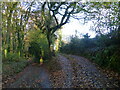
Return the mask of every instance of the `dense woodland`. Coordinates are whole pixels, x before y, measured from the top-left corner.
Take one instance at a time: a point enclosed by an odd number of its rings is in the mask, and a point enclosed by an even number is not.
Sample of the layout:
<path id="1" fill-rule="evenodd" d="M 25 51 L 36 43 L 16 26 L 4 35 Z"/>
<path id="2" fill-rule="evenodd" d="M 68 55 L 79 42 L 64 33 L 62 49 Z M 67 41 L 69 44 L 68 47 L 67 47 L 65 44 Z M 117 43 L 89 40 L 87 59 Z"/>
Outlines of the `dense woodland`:
<path id="1" fill-rule="evenodd" d="M 115 71 L 120 72 L 120 2 L 88 2 L 84 3 L 80 2 L 2 2 L 2 55 L 3 63 L 8 62 L 16 62 L 28 60 L 29 58 L 33 58 L 34 61 L 39 63 L 40 58 L 42 57 L 44 61 L 46 60 L 48 64 L 49 62 L 53 56 L 55 56 L 58 52 L 70 54 L 74 54 L 84 56 L 95 62 L 102 67 L 107 67 L 105 68 L 111 69 Z M 70 18 L 73 18 L 78 20 L 84 23 L 86 23 L 89 21 L 93 21 L 94 25 L 95 26 L 91 26 L 91 30 L 95 31 L 97 35 L 96 36 L 95 38 L 90 38 L 89 33 L 85 35 L 83 35 L 83 38 L 79 38 L 79 36 L 75 35 L 76 36 L 71 36 L 71 39 L 69 43 L 65 43 L 62 39 L 62 34 L 61 30 L 64 25 L 69 22 Z"/>

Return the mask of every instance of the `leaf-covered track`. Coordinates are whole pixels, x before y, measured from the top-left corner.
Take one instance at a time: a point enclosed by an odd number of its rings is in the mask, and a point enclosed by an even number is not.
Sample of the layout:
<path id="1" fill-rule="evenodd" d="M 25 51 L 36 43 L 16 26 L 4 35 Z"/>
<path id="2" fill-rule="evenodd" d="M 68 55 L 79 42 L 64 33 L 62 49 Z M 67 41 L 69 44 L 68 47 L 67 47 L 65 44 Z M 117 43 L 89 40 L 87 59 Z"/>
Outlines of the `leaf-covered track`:
<path id="1" fill-rule="evenodd" d="M 13 88 L 118 88 L 119 86 L 119 80 L 113 79 L 115 78 L 110 78 L 100 70 L 97 67 L 97 66 L 92 63 L 88 60 L 82 57 L 73 55 L 63 55 L 59 54 L 57 58 L 57 62 L 60 64 L 61 68 L 61 70 L 51 72 L 50 74 L 47 69 L 44 67 L 36 65 L 30 65 L 26 68 L 20 73 L 16 76 L 16 81 L 4 87 Z M 54 65 L 54 69 L 55 68 L 58 66 Z"/>
<path id="2" fill-rule="evenodd" d="M 119 81 L 112 78 L 110 78 L 100 70 L 92 63 L 88 60 L 82 57 L 77 56 L 73 55 L 69 55 L 63 56 L 64 55 L 59 55 L 59 59 L 58 60 L 60 63 L 62 67 L 63 73 L 64 71 L 64 77 L 65 75 L 63 85 L 62 84 L 61 88 L 65 87 L 63 88 L 114 88 L 119 87 Z M 62 78 L 61 80 L 63 80 Z"/>

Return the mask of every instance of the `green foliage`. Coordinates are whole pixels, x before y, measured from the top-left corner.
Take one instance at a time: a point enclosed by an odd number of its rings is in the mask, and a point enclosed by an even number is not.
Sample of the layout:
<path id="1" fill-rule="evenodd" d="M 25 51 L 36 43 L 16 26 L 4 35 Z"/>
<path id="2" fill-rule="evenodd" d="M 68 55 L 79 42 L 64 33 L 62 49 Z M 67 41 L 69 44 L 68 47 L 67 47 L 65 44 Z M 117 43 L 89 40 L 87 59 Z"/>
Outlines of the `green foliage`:
<path id="1" fill-rule="evenodd" d="M 84 38 L 80 39 L 76 36 L 75 37 L 71 37 L 71 39 L 70 43 L 66 44 L 67 45 L 62 46 L 60 50 L 62 51 L 60 52 L 70 53 L 74 54 L 83 55 L 86 53 L 88 53 L 88 49 L 94 47 L 95 46 L 95 42 L 94 44 L 93 40 L 89 39 L 90 38 L 86 35 L 88 34 L 84 35 Z"/>
<path id="2" fill-rule="evenodd" d="M 13 61 L 17 62 L 23 60 L 24 60 L 24 58 L 19 56 L 19 54 L 18 53 L 14 53 L 10 52 L 11 53 L 8 53 L 6 57 L 3 57 L 3 61 Z"/>
<path id="3" fill-rule="evenodd" d="M 110 67 L 115 70 L 120 72 L 120 51 L 118 52 L 116 52 L 111 56 L 109 66 Z"/>
<path id="4" fill-rule="evenodd" d="M 38 62 L 39 64 L 39 60 L 42 55 L 43 59 L 48 59 L 49 57 L 49 48 L 46 36 L 44 35 L 46 34 L 44 34 L 39 30 L 35 31 L 32 31 L 30 32 L 28 38 L 29 36 L 29 45 L 30 43 L 29 49 L 29 53 L 32 54 L 35 58 L 35 62 Z"/>
<path id="5" fill-rule="evenodd" d="M 30 8 L 28 4 L 24 5 L 29 7 L 26 7 L 27 12 L 26 10 L 25 12 L 25 8 L 22 7 L 22 3 L 18 2 L 3 2 L 1 3 L 2 7 L 2 12 L 1 10 L 2 18 L 2 33 L 1 31 L 2 35 L 2 48 L 4 56 L 6 56 L 5 50 L 6 51 L 9 53 L 14 52 L 12 53 L 17 52 L 19 52 L 20 56 L 23 56 L 25 45 L 26 47 L 25 38 L 24 40 L 25 36 L 26 31 L 27 33 L 28 27 L 26 30 L 26 26 L 28 22 L 29 17 L 29 13 L 30 13 L 28 9 L 29 8 L 30 10 L 31 6 Z"/>
<path id="6" fill-rule="evenodd" d="M 22 60 L 17 62 L 11 61 L 13 62 L 9 61 L 3 62 L 2 69 L 3 67 L 2 71 L 3 75 L 4 78 L 4 74 L 6 76 L 12 76 L 20 72 L 25 68 L 27 64 L 27 60 Z"/>
<path id="7" fill-rule="evenodd" d="M 110 68 L 116 71 L 119 71 L 120 73 L 120 60 L 119 62 L 120 58 L 119 54 L 120 56 L 120 51 L 118 47 L 119 46 L 110 46 L 106 48 L 105 49 L 100 51 L 96 53 L 95 57 L 92 59 L 101 66 L 104 67 Z"/>
<path id="8" fill-rule="evenodd" d="M 85 19 L 86 21 L 91 20 L 95 20 L 95 22 L 91 28 L 93 31 L 97 31 L 95 32 L 101 34 L 105 34 L 105 33 L 110 31 L 110 32 L 119 26 L 120 24 L 119 20 L 120 20 L 119 6 L 119 2 L 88 2 L 87 7 L 88 5 L 87 10 L 88 8 L 89 12 L 94 12 L 92 13 L 87 13 L 85 17 Z"/>
<path id="9" fill-rule="evenodd" d="M 119 50 L 120 43 L 118 42 L 120 39 L 116 37 L 120 36 L 119 35 L 115 37 L 114 34 L 116 32 L 111 32 L 111 33 L 104 35 L 96 36 L 95 38 L 91 38 L 87 37 L 86 39 L 86 35 L 84 35 L 85 37 L 81 39 L 80 39 L 77 37 L 71 37 L 71 39 L 70 43 L 66 44 L 61 44 L 63 45 L 60 50 L 61 50 L 62 53 L 74 54 L 83 56 L 88 58 L 92 60 L 102 67 L 108 68 L 118 72 L 120 72 L 120 48 Z M 116 34 L 118 34 L 117 31 Z"/>

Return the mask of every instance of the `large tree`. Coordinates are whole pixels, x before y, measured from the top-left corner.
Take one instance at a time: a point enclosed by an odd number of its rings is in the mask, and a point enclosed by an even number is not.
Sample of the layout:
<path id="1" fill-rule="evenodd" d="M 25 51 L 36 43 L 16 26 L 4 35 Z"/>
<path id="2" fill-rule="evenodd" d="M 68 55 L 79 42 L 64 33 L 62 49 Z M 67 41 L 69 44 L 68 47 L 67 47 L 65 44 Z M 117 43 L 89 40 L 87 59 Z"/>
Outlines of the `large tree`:
<path id="1" fill-rule="evenodd" d="M 77 9 L 78 3 L 76 2 L 44 2 L 42 3 L 38 3 L 38 5 L 37 9 L 33 11 L 33 15 L 35 16 L 35 20 L 34 18 L 35 23 L 39 28 L 39 29 L 43 31 L 43 33 L 46 33 L 48 42 L 49 44 L 49 49 L 52 42 L 52 37 L 56 30 L 60 29 L 61 27 L 67 23 L 68 23 L 69 20 L 71 16 L 77 13 L 78 13 L 78 7 Z"/>

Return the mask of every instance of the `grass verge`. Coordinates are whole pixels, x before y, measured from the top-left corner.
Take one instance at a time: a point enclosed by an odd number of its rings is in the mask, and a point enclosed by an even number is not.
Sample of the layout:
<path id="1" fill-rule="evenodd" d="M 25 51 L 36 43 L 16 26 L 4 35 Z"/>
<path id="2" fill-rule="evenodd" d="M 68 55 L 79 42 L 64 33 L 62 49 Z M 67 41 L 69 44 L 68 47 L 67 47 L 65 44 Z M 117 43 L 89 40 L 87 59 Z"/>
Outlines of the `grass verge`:
<path id="1" fill-rule="evenodd" d="M 3 87 L 8 84 L 14 81 L 14 76 L 18 74 L 19 72 L 23 71 L 24 68 L 29 64 L 28 61 L 29 60 L 23 60 L 25 59 L 15 62 L 17 61 L 7 61 L 3 62 L 2 67 L 2 83 Z"/>
<path id="2" fill-rule="evenodd" d="M 11 62 L 7 61 L 9 62 L 4 62 L 2 67 L 3 71 L 2 70 L 3 74 L 3 75 L 12 76 L 18 73 L 24 69 L 27 64 L 27 60 L 21 60 L 23 61 L 16 62 L 12 61 L 14 62 Z"/>

